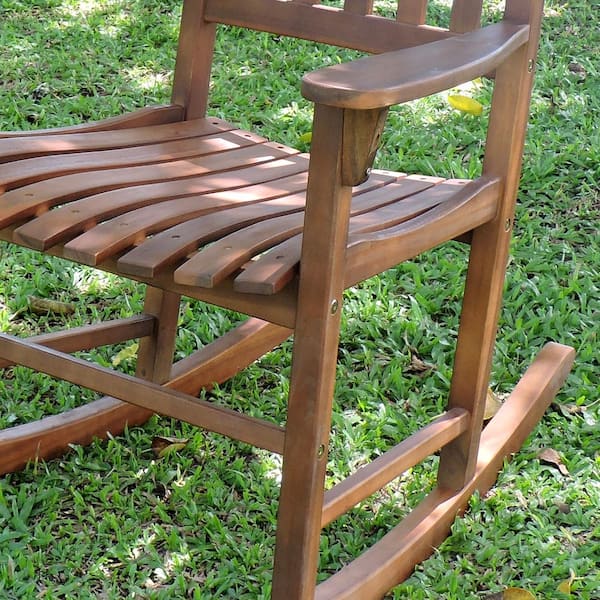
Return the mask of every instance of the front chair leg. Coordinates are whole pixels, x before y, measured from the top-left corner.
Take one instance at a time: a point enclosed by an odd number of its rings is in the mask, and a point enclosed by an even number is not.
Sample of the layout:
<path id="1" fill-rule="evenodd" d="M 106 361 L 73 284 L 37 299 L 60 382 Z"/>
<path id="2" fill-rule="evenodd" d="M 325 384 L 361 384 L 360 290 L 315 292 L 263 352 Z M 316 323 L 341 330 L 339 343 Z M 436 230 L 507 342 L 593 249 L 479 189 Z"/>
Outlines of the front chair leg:
<path id="1" fill-rule="evenodd" d="M 336 365 L 344 275 L 345 254 L 351 198 L 351 186 L 342 184 L 342 156 L 344 111 L 317 105 L 315 111 L 302 255 L 290 390 L 283 459 L 283 474 L 279 506 L 272 595 L 276 600 L 313 600 L 315 591 L 326 464 L 327 460 Z"/>

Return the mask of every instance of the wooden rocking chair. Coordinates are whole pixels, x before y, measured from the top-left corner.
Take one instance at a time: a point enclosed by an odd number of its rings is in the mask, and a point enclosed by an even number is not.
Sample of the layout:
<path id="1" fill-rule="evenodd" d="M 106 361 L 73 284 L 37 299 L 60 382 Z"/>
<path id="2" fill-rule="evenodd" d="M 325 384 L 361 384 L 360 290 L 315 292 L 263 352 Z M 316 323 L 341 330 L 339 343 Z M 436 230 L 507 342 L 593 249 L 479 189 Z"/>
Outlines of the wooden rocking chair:
<path id="1" fill-rule="evenodd" d="M 0 239 L 143 282 L 148 286 L 143 315 L 25 339 L 0 334 L 0 367 L 19 364 L 100 392 L 103 398 L 65 414 L 3 431 L 0 435 L 0 468 L 5 472 L 21 468 L 29 459 L 56 456 L 72 443 L 83 444 L 161 413 L 284 455 L 272 589 L 273 599 L 378 598 L 402 579 L 441 542 L 474 491 L 489 489 L 506 457 L 519 448 L 569 373 L 575 351 L 549 342 L 485 430 L 483 414 L 512 225 L 542 12 L 542 0 L 507 0 L 503 21 L 480 28 L 481 0 L 454 0 L 449 30 L 425 25 L 426 0 L 399 0 L 396 20 L 373 15 L 373 0 L 347 0 L 338 8 L 309 0 L 185 0 L 171 103 L 99 122 L 61 129 L 0 135 Z M 471 245 L 451 388 L 446 413 L 332 489 L 324 490 L 343 290 L 446 241 L 457 239 Z M 311 157 L 206 115 L 216 24 L 245 27 L 370 52 L 372 56 L 305 75 L 301 93 L 315 104 Z M 486 74 L 496 79 L 481 177 L 468 182 L 370 171 L 389 107 L 444 90 Z M 440 450 L 438 485 L 401 523 L 357 559 L 317 587 L 315 583 L 321 528 L 428 456 Z M 200 389 L 224 381 L 293 334 L 294 338 L 287 422 L 285 428 L 197 398 Z M 180 297 L 184 295 L 247 314 L 248 320 L 216 342 L 172 365 Z M 136 376 L 125 375 L 74 357 L 69 353 L 140 337 Z"/>

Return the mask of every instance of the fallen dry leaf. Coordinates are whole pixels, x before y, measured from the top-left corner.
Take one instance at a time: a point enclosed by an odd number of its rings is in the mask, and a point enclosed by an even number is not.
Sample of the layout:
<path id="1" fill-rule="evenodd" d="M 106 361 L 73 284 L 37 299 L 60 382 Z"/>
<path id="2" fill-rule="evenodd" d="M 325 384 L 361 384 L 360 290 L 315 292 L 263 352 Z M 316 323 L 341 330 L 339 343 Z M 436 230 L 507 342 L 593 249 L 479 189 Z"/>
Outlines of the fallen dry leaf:
<path id="1" fill-rule="evenodd" d="M 45 315 L 49 313 L 62 314 L 73 314 L 75 311 L 75 306 L 72 304 L 59 301 L 35 297 L 36 296 L 29 296 L 27 298 L 29 310 L 36 314 Z"/>
<path id="2" fill-rule="evenodd" d="M 435 369 L 435 365 L 428 363 L 424 361 L 415 353 L 411 351 L 411 361 L 410 366 L 406 367 L 405 372 L 416 374 L 421 374 L 433 369 Z"/>
<path id="3" fill-rule="evenodd" d="M 177 438 L 165 436 L 157 436 L 153 438 L 152 445 L 152 449 L 156 457 L 161 458 L 171 453 L 185 448 L 189 440 L 184 438 Z"/>
<path id="4" fill-rule="evenodd" d="M 564 464 L 559 454 L 556 450 L 550 448 L 546 448 L 538 453 L 538 459 L 554 466 L 559 470 L 562 475 L 568 476 L 569 472 L 567 468 Z"/>
<path id="5" fill-rule="evenodd" d="M 535 596 L 530 592 L 524 589 L 520 588 L 511 588 L 506 589 L 503 593 L 502 600 L 535 600 Z"/>
<path id="6" fill-rule="evenodd" d="M 487 391 L 486 400 L 484 414 L 484 421 L 487 421 L 494 417 L 502 405 L 502 401 L 498 397 L 489 387 Z"/>
<path id="7" fill-rule="evenodd" d="M 576 575 L 574 571 L 570 568 L 570 577 L 566 580 L 563 581 L 558 585 L 557 590 L 558 591 L 569 596 L 571 595 L 571 587 L 573 583 L 576 579 Z"/>
<path id="8" fill-rule="evenodd" d="M 584 407 L 579 405 L 573 404 L 565 404 L 557 402 L 553 402 L 552 407 L 560 411 L 562 415 L 568 418 L 574 415 L 580 414 L 584 411 Z"/>

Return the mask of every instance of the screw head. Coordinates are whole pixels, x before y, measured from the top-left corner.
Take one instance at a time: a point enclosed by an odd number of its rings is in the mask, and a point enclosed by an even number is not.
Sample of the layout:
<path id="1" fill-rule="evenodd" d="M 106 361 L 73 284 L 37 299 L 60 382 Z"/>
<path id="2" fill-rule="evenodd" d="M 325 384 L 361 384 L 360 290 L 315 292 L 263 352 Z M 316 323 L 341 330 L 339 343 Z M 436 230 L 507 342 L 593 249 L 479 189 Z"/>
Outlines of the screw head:
<path id="1" fill-rule="evenodd" d="M 339 308 L 339 303 L 337 299 L 333 299 L 330 306 L 330 311 L 332 315 L 335 315 L 337 312 Z"/>

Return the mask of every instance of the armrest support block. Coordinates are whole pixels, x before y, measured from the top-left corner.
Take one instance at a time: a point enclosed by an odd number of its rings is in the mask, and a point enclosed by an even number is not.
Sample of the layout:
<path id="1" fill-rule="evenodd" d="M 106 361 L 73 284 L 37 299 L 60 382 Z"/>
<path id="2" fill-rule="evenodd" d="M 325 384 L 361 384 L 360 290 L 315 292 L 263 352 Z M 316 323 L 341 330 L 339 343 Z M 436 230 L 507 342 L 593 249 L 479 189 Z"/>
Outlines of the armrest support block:
<path id="1" fill-rule="evenodd" d="M 302 82 L 302 93 L 308 99 L 314 102 L 342 108 L 361 109 L 382 108 L 412 100 L 445 90 L 493 71 L 505 58 L 529 40 L 529 26 L 502 22 L 463 35 L 419 46 L 367 57 L 347 63 L 324 68 L 305 75 Z"/>

